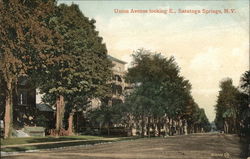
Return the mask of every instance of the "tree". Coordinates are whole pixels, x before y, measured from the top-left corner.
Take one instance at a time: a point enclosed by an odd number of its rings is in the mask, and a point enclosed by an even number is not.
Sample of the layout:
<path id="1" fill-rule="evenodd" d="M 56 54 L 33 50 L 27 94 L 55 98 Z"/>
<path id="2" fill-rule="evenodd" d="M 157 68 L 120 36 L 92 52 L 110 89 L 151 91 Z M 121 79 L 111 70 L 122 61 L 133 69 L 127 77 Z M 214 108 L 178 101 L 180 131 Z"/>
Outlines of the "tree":
<path id="1" fill-rule="evenodd" d="M 147 126 L 147 134 L 150 135 L 150 128 L 153 128 L 155 132 L 157 127 L 158 131 L 158 135 L 160 135 L 161 128 L 164 124 L 166 116 L 169 118 L 169 133 L 172 134 L 173 120 L 177 120 L 179 121 L 182 117 L 190 95 L 191 84 L 181 76 L 179 72 L 179 68 L 175 61 L 173 57 L 168 58 L 164 57 L 160 54 L 155 53 L 142 49 L 138 49 L 133 55 L 134 59 L 132 63 L 133 67 L 129 68 L 126 77 L 127 81 L 133 84 L 133 90 L 131 94 L 129 94 L 124 103 L 131 109 L 129 113 L 133 116 L 140 126 L 141 130 L 141 135 L 144 136 L 144 127 Z"/>
<path id="2" fill-rule="evenodd" d="M 207 132 L 211 130 L 211 126 L 205 114 L 205 113 L 204 109 L 200 108 L 199 107 L 194 115 L 195 120 L 195 124 L 196 128 L 195 132 Z"/>
<path id="3" fill-rule="evenodd" d="M 244 93 L 250 95 L 250 71 L 246 71 L 242 76 L 241 78 L 241 82 L 240 87 L 243 91 Z"/>
<path id="4" fill-rule="evenodd" d="M 107 55 L 107 50 L 105 44 L 102 43 L 102 38 L 100 37 L 95 29 L 95 20 L 89 20 L 89 18 L 85 17 L 77 5 L 73 4 L 70 6 L 63 4 L 57 8 L 57 15 L 52 18 L 50 22 L 50 27 L 56 30 L 63 38 L 63 51 L 57 53 L 64 57 L 57 63 L 49 64 L 46 67 L 45 74 L 41 84 L 40 89 L 49 96 L 54 97 L 55 102 L 57 110 L 56 131 L 59 132 L 63 128 L 62 125 L 65 103 L 68 107 L 69 118 L 68 121 L 68 129 L 70 134 L 72 134 L 72 119 L 77 107 L 86 107 L 86 104 L 93 98 L 102 97 L 109 92 L 109 88 L 108 81 L 111 76 L 111 61 L 108 60 Z"/>
<path id="5" fill-rule="evenodd" d="M 237 97 L 238 103 L 239 116 L 240 124 L 239 126 L 241 130 L 242 135 L 246 135 L 250 136 L 250 126 L 249 128 L 250 122 L 250 107 L 249 103 L 250 99 L 250 71 L 246 71 L 242 76 L 240 82 L 240 92 Z"/>
<path id="6" fill-rule="evenodd" d="M 5 102 L 5 90 L 4 86 L 6 86 L 6 84 L 4 84 L 3 76 L 4 75 L 0 75 L 0 108 L 1 106 L 0 113 L 0 120 L 3 120 L 4 118 L 5 104 L 4 100 Z M 0 73 L 1 74 L 1 71 Z"/>
<path id="7" fill-rule="evenodd" d="M 114 112 L 114 108 L 112 106 L 108 106 L 104 104 L 103 103 L 100 107 L 89 112 L 89 115 L 92 123 L 97 123 L 99 125 L 100 133 L 101 135 L 102 131 L 102 129 L 104 125 L 107 129 L 107 134 L 110 135 L 110 129 L 111 125 L 115 123 L 115 120 L 116 112 Z"/>
<path id="8" fill-rule="evenodd" d="M 53 13 L 55 5 L 54 1 L 50 0 L 46 1 L 39 0 L 35 1 L 27 0 L 14 0 L 12 1 L 0 1 L 0 70 L 2 77 L 4 81 L 5 107 L 5 112 L 4 123 L 5 127 L 4 131 L 5 133 L 4 137 L 6 138 L 11 136 L 13 107 L 13 90 L 15 89 L 18 77 L 26 75 L 31 71 L 32 72 L 35 70 L 39 70 L 38 68 L 43 62 L 47 60 L 47 52 L 53 52 L 56 50 L 60 49 L 58 43 L 60 41 L 60 37 L 54 31 L 49 29 L 47 25 L 48 20 Z"/>
<path id="9" fill-rule="evenodd" d="M 223 129 L 225 133 L 235 133 L 236 131 L 238 113 L 237 104 L 237 99 L 236 97 L 239 92 L 234 86 L 233 87 L 232 80 L 229 78 L 227 78 L 220 82 L 220 89 L 219 94 L 215 108 L 216 108 L 216 116 L 215 123 L 218 129 Z"/>
<path id="10" fill-rule="evenodd" d="M 220 90 L 216 106 L 216 116 L 215 123 L 217 127 L 217 129 L 223 130 L 227 133 L 238 133 L 241 135 L 249 135 L 250 133 L 249 123 L 250 119 L 249 95 L 250 93 L 250 71 L 246 71 L 242 76 L 240 80 L 240 85 L 238 89 L 233 86 L 232 84 L 232 80 L 231 79 L 227 79 L 221 82 L 220 86 L 221 90 Z"/>

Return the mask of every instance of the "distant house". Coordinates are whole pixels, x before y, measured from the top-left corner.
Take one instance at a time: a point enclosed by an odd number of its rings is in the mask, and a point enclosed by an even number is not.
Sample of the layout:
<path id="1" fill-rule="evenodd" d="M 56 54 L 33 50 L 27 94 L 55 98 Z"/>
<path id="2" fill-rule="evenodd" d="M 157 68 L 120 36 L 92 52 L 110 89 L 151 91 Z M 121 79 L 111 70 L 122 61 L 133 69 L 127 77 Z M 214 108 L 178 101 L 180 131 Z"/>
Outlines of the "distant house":
<path id="1" fill-rule="evenodd" d="M 32 126 L 36 125 L 35 124 L 35 117 L 37 113 L 36 104 L 36 92 L 35 90 L 27 78 L 27 77 L 24 76 L 19 78 L 17 84 L 17 89 L 14 94 L 13 97 L 13 127 L 17 129 L 22 128 L 27 125 Z"/>
<path id="2" fill-rule="evenodd" d="M 38 104 L 37 99 L 37 94 L 38 94 L 36 89 L 29 80 L 26 76 L 25 76 L 18 78 L 17 89 L 13 96 L 13 127 L 16 129 L 20 129 L 26 126 L 43 126 L 44 122 L 42 125 L 41 120 L 42 120 L 46 119 L 51 121 L 49 121 L 44 125 L 49 125 L 49 127 L 51 127 L 54 120 L 54 111 L 51 106 L 48 105 L 40 102 Z"/>

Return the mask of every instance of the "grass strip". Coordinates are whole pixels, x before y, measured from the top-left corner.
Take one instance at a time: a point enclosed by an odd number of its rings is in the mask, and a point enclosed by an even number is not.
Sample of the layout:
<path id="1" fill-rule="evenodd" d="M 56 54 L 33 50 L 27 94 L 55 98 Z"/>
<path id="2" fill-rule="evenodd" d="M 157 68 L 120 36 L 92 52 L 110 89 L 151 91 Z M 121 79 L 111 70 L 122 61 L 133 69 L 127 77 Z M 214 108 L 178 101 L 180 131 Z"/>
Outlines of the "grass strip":
<path id="1" fill-rule="evenodd" d="M 92 139 L 80 141 L 79 140 L 75 141 L 73 140 L 65 142 L 61 141 L 63 142 L 53 143 L 49 143 L 49 142 L 45 144 L 43 143 L 34 143 L 34 145 L 21 145 L 23 144 L 17 145 L 13 145 L 10 147 L 3 147 L 2 146 L 1 151 L 6 152 L 16 152 L 32 150 L 36 150 L 49 149 L 65 147 L 75 146 L 86 145 L 91 145 L 103 143 L 114 142 L 118 141 L 131 140 L 138 139 L 138 137 L 119 137 L 113 138 L 107 137 L 109 138 L 99 137 L 103 139 L 97 139 L 97 138 L 90 140 Z"/>
<path id="2" fill-rule="evenodd" d="M 26 144 L 35 143 L 52 142 L 66 141 L 79 140 L 98 140 L 103 139 L 106 137 L 94 136 L 90 136 L 84 135 L 86 136 L 70 136 L 52 137 L 51 136 L 45 137 L 31 137 L 15 138 L 1 139 L 1 146 L 12 145 Z"/>

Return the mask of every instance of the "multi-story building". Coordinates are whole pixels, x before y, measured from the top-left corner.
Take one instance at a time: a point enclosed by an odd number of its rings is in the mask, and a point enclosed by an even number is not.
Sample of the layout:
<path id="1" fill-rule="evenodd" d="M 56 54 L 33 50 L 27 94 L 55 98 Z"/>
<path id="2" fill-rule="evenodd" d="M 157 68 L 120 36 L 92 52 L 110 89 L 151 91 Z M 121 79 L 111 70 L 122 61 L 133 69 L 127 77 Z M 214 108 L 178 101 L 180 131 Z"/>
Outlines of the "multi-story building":
<path id="1" fill-rule="evenodd" d="M 125 91 L 129 88 L 127 83 L 125 81 L 125 72 L 126 74 L 125 66 L 127 63 L 123 61 L 109 55 L 108 54 L 108 58 L 112 61 L 113 66 L 112 70 L 113 72 L 113 76 L 111 81 L 110 81 L 112 89 L 112 96 L 110 100 L 109 98 L 109 102 L 108 105 L 112 105 L 112 104 L 124 102 L 125 96 Z M 95 98 L 96 99 L 92 99 L 91 109 L 92 108 L 96 108 L 100 106 L 101 105 L 101 101 L 100 100 Z"/>
<path id="2" fill-rule="evenodd" d="M 112 69 L 113 71 L 113 75 L 111 83 L 112 83 L 112 104 L 117 103 L 125 102 L 124 101 L 124 97 L 127 84 L 126 85 L 125 79 L 124 77 L 126 72 L 125 69 L 125 64 L 127 64 L 127 63 L 111 56 L 108 56 L 108 57 L 112 62 L 113 66 L 114 65 Z"/>

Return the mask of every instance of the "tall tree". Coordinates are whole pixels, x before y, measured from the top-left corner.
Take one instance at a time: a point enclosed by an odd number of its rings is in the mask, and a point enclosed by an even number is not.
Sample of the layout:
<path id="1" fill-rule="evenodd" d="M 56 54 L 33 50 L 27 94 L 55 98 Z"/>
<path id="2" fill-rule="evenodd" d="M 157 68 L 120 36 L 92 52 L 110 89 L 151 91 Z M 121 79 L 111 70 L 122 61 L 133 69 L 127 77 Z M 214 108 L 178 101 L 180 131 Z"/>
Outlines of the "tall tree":
<path id="1" fill-rule="evenodd" d="M 250 136 L 250 126 L 249 128 L 250 122 L 250 87 L 250 71 L 246 71 L 242 76 L 240 82 L 240 92 L 237 97 L 238 103 L 239 115 L 239 119 L 241 124 L 238 126 L 241 128 L 241 132 L 245 135 L 246 135 Z"/>
<path id="2" fill-rule="evenodd" d="M 5 127 L 4 129 L 5 133 L 4 137 L 6 138 L 11 136 L 12 123 L 13 91 L 16 85 L 18 77 L 25 75 L 27 75 L 30 70 L 38 70 L 39 65 L 47 60 L 47 52 L 52 52 L 56 50 L 60 49 L 58 44 L 60 37 L 54 31 L 49 29 L 47 23 L 51 15 L 54 11 L 55 3 L 51 0 L 46 1 L 40 0 L 35 1 L 27 0 L 14 0 L 12 1 L 0 1 L 0 67 L 1 75 L 3 76 L 5 92 L 5 114 L 4 121 Z"/>
<path id="3" fill-rule="evenodd" d="M 228 78 L 221 81 L 220 86 L 219 96 L 218 97 L 216 106 L 216 117 L 215 121 L 217 128 L 224 130 L 227 133 L 234 133 L 236 132 L 237 116 L 238 112 L 237 105 L 237 99 L 236 97 L 239 92 L 233 85 L 232 80 L 233 79 Z"/>
<path id="4" fill-rule="evenodd" d="M 109 91 L 108 80 L 110 80 L 111 74 L 111 61 L 108 60 L 107 55 L 107 50 L 105 44 L 103 44 L 102 40 L 95 28 L 95 20 L 89 20 L 89 18 L 85 17 L 77 5 L 73 4 L 69 6 L 62 4 L 57 9 L 57 14 L 50 22 L 50 26 L 58 32 L 60 33 L 63 38 L 63 51 L 59 53 L 65 58 L 58 63 L 54 63 L 52 68 L 51 64 L 46 67 L 46 74 L 43 76 L 47 79 L 41 84 L 41 90 L 48 95 L 54 96 L 56 100 L 55 102 L 57 110 L 56 131 L 59 132 L 62 127 L 62 122 L 65 104 L 67 104 L 69 113 L 69 133 L 72 134 L 72 118 L 77 106 L 82 105 L 83 108 L 89 100 L 96 97 L 103 97 Z"/>
<path id="5" fill-rule="evenodd" d="M 240 82 L 241 80 L 240 87 L 243 91 L 244 93 L 250 95 L 250 71 L 246 71 L 242 76 Z"/>
<path id="6" fill-rule="evenodd" d="M 1 70 L 0 73 L 0 109 L 1 107 L 0 112 L 0 120 L 3 120 L 4 118 L 5 104 L 4 100 L 5 102 L 5 88 L 3 88 L 7 85 L 5 83 L 4 85 L 3 75 L 1 75 Z"/>

